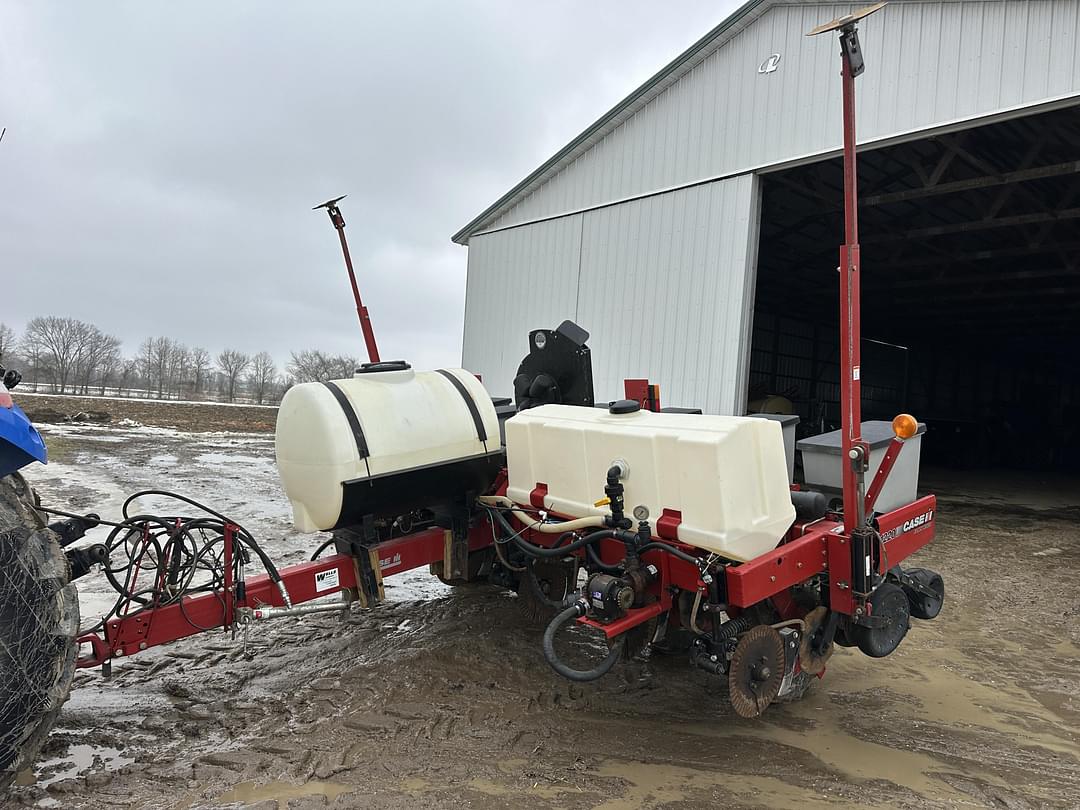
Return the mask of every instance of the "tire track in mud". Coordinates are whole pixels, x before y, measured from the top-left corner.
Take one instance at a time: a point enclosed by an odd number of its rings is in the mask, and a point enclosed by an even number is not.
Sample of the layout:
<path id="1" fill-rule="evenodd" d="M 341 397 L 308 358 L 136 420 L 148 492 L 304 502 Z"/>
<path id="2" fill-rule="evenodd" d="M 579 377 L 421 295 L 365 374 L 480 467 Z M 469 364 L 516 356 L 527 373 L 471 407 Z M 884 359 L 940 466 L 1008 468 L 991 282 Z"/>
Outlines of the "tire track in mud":
<path id="1" fill-rule="evenodd" d="M 191 659 L 187 650 L 156 673 L 183 668 L 158 684 L 173 707 L 175 725 L 159 730 L 159 737 L 178 732 L 187 738 L 146 770 L 122 775 L 142 796 L 164 781 L 185 792 L 174 806 L 217 806 L 227 800 L 267 795 L 257 786 L 267 783 L 293 793 L 289 806 L 416 806 L 501 806 L 514 795 L 532 807 L 563 807 L 568 800 L 612 808 L 722 800 L 736 806 L 862 802 L 870 791 L 887 807 L 945 806 L 961 801 L 1021 807 L 1070 806 L 1053 798 L 1076 786 L 1076 758 L 1046 761 L 1046 748 L 1031 746 L 1029 759 L 991 728 L 939 726 L 927 717 L 914 729 L 910 718 L 921 702 L 883 687 L 885 664 L 846 654 L 803 703 L 771 709 L 762 721 L 742 721 L 730 714 L 722 690 L 708 689 L 708 677 L 663 659 L 624 672 L 597 686 L 568 685 L 550 676 L 535 647 L 538 631 L 523 625 L 503 594 L 476 591 L 428 602 L 402 602 L 351 615 L 346 622 L 326 618 L 273 629 L 253 647 L 254 660 L 218 642 Z M 1043 796 L 1032 799 L 1021 790 L 1042 755 Z M 846 691 L 852 678 L 870 678 L 872 688 Z"/>

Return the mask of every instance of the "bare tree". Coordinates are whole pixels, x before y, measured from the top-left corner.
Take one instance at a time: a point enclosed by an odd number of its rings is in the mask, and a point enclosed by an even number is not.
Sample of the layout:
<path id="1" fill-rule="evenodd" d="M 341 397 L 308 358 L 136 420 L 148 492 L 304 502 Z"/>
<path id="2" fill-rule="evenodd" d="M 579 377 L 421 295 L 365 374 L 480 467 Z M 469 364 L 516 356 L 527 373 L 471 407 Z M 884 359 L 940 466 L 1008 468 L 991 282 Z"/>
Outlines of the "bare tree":
<path id="1" fill-rule="evenodd" d="M 34 317 L 28 324 L 23 337 L 24 353 L 37 358 L 40 368 L 35 368 L 35 375 L 47 374 L 54 386 L 59 386 L 59 393 L 66 393 L 70 384 L 74 389 L 78 382 L 78 374 L 83 364 L 88 345 L 97 329 L 90 325 L 75 319 L 52 316 Z"/>
<path id="2" fill-rule="evenodd" d="M 191 372 L 194 379 L 193 386 L 194 384 L 193 392 L 196 396 L 201 392 L 208 379 L 212 366 L 211 355 L 205 348 L 199 347 L 194 347 L 191 351 Z"/>
<path id="3" fill-rule="evenodd" d="M 325 355 L 317 350 L 292 351 L 290 360 L 286 368 L 288 375 L 298 383 L 320 381 L 328 378 L 323 377 L 325 365 Z"/>
<path id="4" fill-rule="evenodd" d="M 23 363 L 23 367 L 19 369 L 24 375 L 24 388 L 27 383 L 33 384 L 33 390 L 36 394 L 39 385 L 42 381 L 42 370 L 44 350 L 39 342 L 29 342 L 24 338 L 18 346 Z"/>
<path id="5" fill-rule="evenodd" d="M 351 378 L 355 370 L 359 365 L 359 361 L 355 357 L 340 355 L 330 355 L 318 350 L 304 350 L 299 352 L 292 352 L 290 362 L 287 367 L 287 372 L 295 382 L 322 382 L 334 379 Z"/>
<path id="6" fill-rule="evenodd" d="M 268 352 L 263 351 L 253 356 L 251 364 L 251 371 L 248 376 L 249 392 L 255 397 L 257 404 L 263 404 L 269 393 L 277 376 L 277 370 L 272 357 Z"/>
<path id="7" fill-rule="evenodd" d="M 0 322 L 0 364 L 7 358 L 9 362 L 15 345 L 15 335 L 13 329 L 6 324 Z"/>
<path id="8" fill-rule="evenodd" d="M 109 378 L 119 364 L 121 344 L 120 340 L 114 336 L 103 333 L 96 327 L 89 324 L 82 324 L 81 336 L 82 344 L 77 359 L 76 381 L 83 394 L 88 394 L 92 383 L 97 382 L 103 396 Z"/>
<path id="9" fill-rule="evenodd" d="M 168 371 L 169 384 L 167 388 L 179 398 L 183 398 L 184 389 L 188 384 L 192 361 L 191 354 L 187 347 L 178 342 L 173 342 L 170 348 Z"/>
<path id="10" fill-rule="evenodd" d="M 138 358 L 131 358 L 133 359 L 122 360 L 119 368 L 118 381 L 118 392 L 128 389 L 137 378 L 139 373 L 140 365 Z"/>
<path id="11" fill-rule="evenodd" d="M 92 366 L 91 377 L 97 377 L 100 394 L 104 396 L 108 385 L 123 363 L 120 340 L 114 336 L 98 332 L 91 344 L 91 358 L 88 364 Z"/>
<path id="12" fill-rule="evenodd" d="M 139 361 L 146 383 L 148 397 L 151 390 L 156 389 L 158 399 L 162 398 L 168 387 L 169 381 L 170 360 L 173 353 L 174 343 L 169 338 L 163 337 L 145 339 L 140 347 Z"/>
<path id="13" fill-rule="evenodd" d="M 149 390 L 153 387 L 154 375 L 154 357 L 155 351 L 153 338 L 147 338 L 140 345 L 137 361 L 138 368 L 143 380 L 146 391 L 144 395 L 149 396 Z"/>
<path id="14" fill-rule="evenodd" d="M 217 356 L 217 365 L 223 376 L 226 390 L 226 395 L 229 402 L 234 402 L 237 381 L 251 363 L 251 359 L 247 354 L 231 349 L 225 349 Z"/>

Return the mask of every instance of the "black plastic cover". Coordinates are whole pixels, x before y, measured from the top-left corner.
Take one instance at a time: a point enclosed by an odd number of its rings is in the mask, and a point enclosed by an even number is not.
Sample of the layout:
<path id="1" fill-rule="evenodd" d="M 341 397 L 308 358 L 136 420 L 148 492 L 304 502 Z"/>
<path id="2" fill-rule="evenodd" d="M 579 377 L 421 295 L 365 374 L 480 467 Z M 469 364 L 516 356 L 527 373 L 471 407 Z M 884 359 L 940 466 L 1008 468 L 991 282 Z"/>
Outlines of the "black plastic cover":
<path id="1" fill-rule="evenodd" d="M 564 321 L 556 330 L 539 329 L 529 332 L 529 353 L 521 362 L 514 380 L 515 402 L 519 411 L 545 404 L 562 404 L 593 407 L 594 399 L 590 350 L 585 343 L 589 334 L 571 321 Z"/>

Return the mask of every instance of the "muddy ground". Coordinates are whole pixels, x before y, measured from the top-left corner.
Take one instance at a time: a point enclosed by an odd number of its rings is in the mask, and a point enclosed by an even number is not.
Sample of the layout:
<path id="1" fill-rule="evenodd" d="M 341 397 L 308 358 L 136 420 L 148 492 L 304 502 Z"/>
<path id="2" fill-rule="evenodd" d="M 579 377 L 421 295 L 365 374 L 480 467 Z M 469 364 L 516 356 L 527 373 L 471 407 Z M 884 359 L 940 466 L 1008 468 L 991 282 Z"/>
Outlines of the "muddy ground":
<path id="1" fill-rule="evenodd" d="M 41 762 L 8 797 L 9 804 L 73 808 L 336 807 L 409 808 L 647 808 L 884 806 L 891 807 L 1076 808 L 1080 802 L 1080 565 L 1079 510 L 1033 511 L 1014 490 L 991 498 L 942 498 L 938 539 L 916 559 L 944 574 L 949 595 L 939 620 L 916 623 L 898 653 L 879 662 L 842 648 L 802 702 L 772 706 L 759 721 L 738 719 L 727 704 L 725 685 L 671 657 L 630 663 L 595 686 L 572 685 L 554 675 L 539 653 L 541 631 L 521 617 L 513 596 L 486 588 L 450 589 L 420 572 L 387 581 L 389 602 L 373 610 L 261 627 L 247 649 L 216 632 L 116 663 L 111 681 L 84 670 Z M 28 470 L 45 503 L 115 513 L 125 491 L 158 484 L 206 499 L 253 530 L 279 562 L 299 561 L 315 547 L 318 537 L 296 535 L 276 479 L 271 438 L 258 434 L 190 433 L 147 427 L 44 426 L 54 463 Z M 87 624 L 109 601 L 96 577 L 81 580 Z"/>

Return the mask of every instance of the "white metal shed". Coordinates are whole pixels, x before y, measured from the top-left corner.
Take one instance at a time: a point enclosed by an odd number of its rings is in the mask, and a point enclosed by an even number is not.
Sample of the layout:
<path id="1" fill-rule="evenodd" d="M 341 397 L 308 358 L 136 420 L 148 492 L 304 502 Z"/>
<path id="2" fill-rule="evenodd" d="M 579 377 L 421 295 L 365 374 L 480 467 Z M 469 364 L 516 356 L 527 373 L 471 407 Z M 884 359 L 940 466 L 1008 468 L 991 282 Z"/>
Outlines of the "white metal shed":
<path id="1" fill-rule="evenodd" d="M 813 209 L 785 219 L 779 193 L 763 193 L 770 184 L 801 184 L 804 196 L 818 199 L 826 216 L 831 208 L 827 168 L 841 147 L 839 59 L 832 37 L 806 37 L 809 28 L 864 5 L 751 0 L 465 226 L 452 240 L 469 248 L 463 364 L 481 375 L 493 394 L 509 394 L 517 363 L 526 350 L 526 330 L 573 319 L 591 332 L 597 398 L 616 398 L 624 377 L 647 377 L 661 384 L 665 404 L 701 407 L 713 413 L 743 413 L 748 400 L 755 312 L 765 300 L 795 308 L 811 293 L 835 294 L 831 277 L 820 275 L 785 300 L 765 295 L 758 283 L 758 255 L 771 248 L 772 277 L 786 271 L 773 243 L 777 232 L 803 228 Z M 1004 187 L 1055 178 L 1075 187 L 1078 169 L 1066 169 L 1080 102 L 1080 0 L 895 0 L 860 26 L 869 69 L 859 80 L 858 126 L 861 149 L 879 156 L 867 169 L 871 187 L 887 195 L 929 190 L 926 199 L 953 201 L 962 192 L 1000 195 Z M 1048 168 L 1038 154 L 984 161 L 983 182 L 948 156 L 964 153 L 950 134 L 1055 111 L 1046 126 L 1069 129 L 1059 148 L 1051 137 L 1045 147 L 1058 162 Z M 826 227 L 820 237 L 805 236 L 792 250 L 825 249 L 817 264 L 834 264 L 840 233 L 830 238 Z M 911 142 L 934 143 L 945 157 L 901 151 Z M 1010 204 L 979 199 L 996 216 L 1011 215 Z M 943 208 L 932 215 L 961 227 L 961 212 Z M 1051 174 L 993 181 L 1035 168 Z M 922 224 L 910 198 L 889 201 L 909 205 L 915 226 Z M 821 177 L 798 172 L 804 166 L 821 166 Z M 909 168 L 888 173 L 887 160 Z M 944 189 L 939 188 L 966 181 L 970 189 Z M 772 364 L 781 352 L 778 326 Z M 772 230 L 761 224 L 776 211 Z"/>

